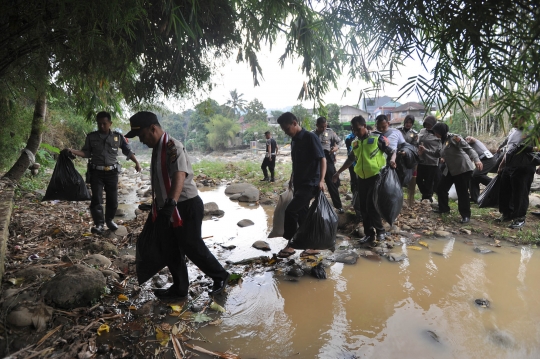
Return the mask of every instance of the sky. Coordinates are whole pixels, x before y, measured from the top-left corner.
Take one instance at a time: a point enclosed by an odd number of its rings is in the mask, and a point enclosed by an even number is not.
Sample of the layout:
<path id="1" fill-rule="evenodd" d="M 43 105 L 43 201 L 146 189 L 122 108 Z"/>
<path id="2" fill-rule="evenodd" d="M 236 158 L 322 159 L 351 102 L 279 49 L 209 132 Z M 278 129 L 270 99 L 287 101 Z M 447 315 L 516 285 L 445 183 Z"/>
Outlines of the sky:
<path id="1" fill-rule="evenodd" d="M 283 68 L 277 63 L 284 45 L 277 44 L 271 52 L 269 48 L 258 54 L 264 78 L 259 78 L 260 85 L 254 88 L 251 70 L 246 62 L 236 63 L 235 58 L 231 58 L 212 79 L 214 86 L 213 90 L 208 93 L 197 92 L 193 98 L 180 101 L 166 101 L 167 106 L 176 113 L 191 108 L 196 104 L 209 97 L 215 100 L 220 104 L 224 104 L 230 97 L 229 92 L 236 89 L 248 103 L 255 98 L 261 101 L 267 110 L 281 109 L 293 106 L 300 103 L 297 98 L 303 83 L 307 79 L 300 71 L 301 60 L 293 62 L 289 60 L 285 63 Z M 359 82 L 349 83 L 347 76 L 342 76 L 339 81 L 339 89 L 333 89 L 322 99 L 327 103 L 335 103 L 341 106 L 346 105 L 356 105 L 362 89 L 368 88 L 367 84 Z M 386 95 L 392 97 L 398 97 L 400 93 L 399 89 L 406 83 L 408 77 L 420 74 L 424 76 L 429 76 L 419 61 L 414 59 L 407 59 L 400 75 L 395 80 L 397 86 L 389 86 L 379 93 L 380 96 Z M 413 94 L 402 98 L 398 101 L 403 104 L 410 101 L 414 102 L 418 101 L 417 95 Z M 307 108 L 313 108 L 313 101 L 305 101 L 301 104 Z M 343 98 L 343 90 L 348 87 L 352 90 Z"/>

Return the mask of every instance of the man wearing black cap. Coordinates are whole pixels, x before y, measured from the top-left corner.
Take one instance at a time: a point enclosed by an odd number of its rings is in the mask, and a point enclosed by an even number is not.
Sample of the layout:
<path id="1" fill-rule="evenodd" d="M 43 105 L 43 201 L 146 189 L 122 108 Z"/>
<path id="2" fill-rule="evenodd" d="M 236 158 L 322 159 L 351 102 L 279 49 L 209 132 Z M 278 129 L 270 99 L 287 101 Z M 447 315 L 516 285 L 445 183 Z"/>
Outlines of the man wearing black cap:
<path id="1" fill-rule="evenodd" d="M 129 145 L 122 134 L 118 132 L 109 130 L 112 124 L 110 113 L 105 112 L 99 112 L 96 117 L 98 130 L 88 134 L 82 150 L 64 149 L 64 151 L 70 152 L 75 155 L 85 158 L 90 158 L 88 166 L 88 172 L 92 193 L 90 209 L 94 224 L 91 230 L 92 233 L 98 234 L 102 234 L 104 230 L 103 195 L 103 190 L 105 190 L 106 196 L 106 201 L 105 222 L 110 230 L 116 231 L 118 227 L 113 221 L 118 205 L 117 192 L 118 194 L 118 174 L 120 170 L 120 166 L 117 161 L 118 150 L 120 149 L 124 155 L 135 163 L 135 168 L 137 172 L 141 172 L 141 167 Z"/>
<path id="2" fill-rule="evenodd" d="M 272 137 L 270 131 L 266 131 L 265 136 L 267 140 L 266 143 L 266 152 L 265 157 L 261 166 L 262 172 L 263 170 L 264 178 L 260 181 L 267 181 L 274 182 L 274 173 L 276 157 L 278 148 L 276 141 Z M 269 179 L 267 170 L 269 169 L 271 177 Z"/>
<path id="3" fill-rule="evenodd" d="M 165 290 L 154 290 L 156 296 L 161 299 L 174 299 L 188 296 L 189 281 L 185 257 L 186 256 L 209 277 L 213 279 L 214 283 L 210 295 L 219 294 L 225 289 L 229 275 L 205 245 L 201 236 L 201 228 L 204 211 L 204 207 L 193 178 L 193 172 L 191 164 L 182 143 L 168 135 L 161 127 L 155 114 L 143 111 L 137 113 L 130 118 L 131 130 L 125 136 L 129 138 L 138 136 L 142 143 L 153 149 L 151 167 L 151 179 L 153 194 L 152 221 L 158 225 L 172 226 L 172 233 L 177 245 L 164 259 L 173 277 L 173 285 Z"/>

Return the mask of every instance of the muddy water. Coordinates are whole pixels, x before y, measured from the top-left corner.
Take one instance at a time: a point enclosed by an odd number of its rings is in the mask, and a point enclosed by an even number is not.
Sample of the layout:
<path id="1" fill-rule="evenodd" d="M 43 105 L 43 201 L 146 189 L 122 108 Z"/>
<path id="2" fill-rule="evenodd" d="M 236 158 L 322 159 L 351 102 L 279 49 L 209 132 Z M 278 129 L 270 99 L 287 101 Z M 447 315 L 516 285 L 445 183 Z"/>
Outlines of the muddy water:
<path id="1" fill-rule="evenodd" d="M 328 280 L 318 280 L 307 275 L 294 282 L 285 276 L 263 271 L 245 277 L 242 285 L 231 288 L 220 302 L 227 310 L 219 327 L 203 327 L 200 332 L 213 343 L 199 343 L 206 348 L 221 351 L 230 350 L 244 358 L 353 358 L 357 357 L 388 358 L 540 358 L 540 282 L 537 275 L 540 271 L 540 255 L 527 246 L 494 248 L 495 253 L 481 254 L 474 251 L 472 245 L 466 244 L 471 238 L 436 239 L 424 238 L 431 248 L 417 251 L 402 247 L 394 248 L 394 252 L 406 252 L 409 258 L 404 262 L 396 263 L 385 261 L 375 262 L 360 258 L 356 265 L 335 264 L 327 268 Z M 236 260 L 265 254 L 250 247 L 255 240 L 264 239 L 271 210 L 257 206 L 241 205 L 228 199 L 220 189 L 200 193 L 205 202 L 215 201 L 227 213 L 222 219 L 203 222 L 203 236 L 214 236 L 206 241 L 210 246 L 217 243 L 238 245 L 235 250 L 213 249 L 220 260 Z M 268 240 L 274 253 L 286 243 L 282 238 Z M 473 302 L 477 297 L 491 300 L 491 308 L 481 308 Z M 239 228 L 236 223 L 246 217 L 256 223 L 253 227 Z M 476 237 L 477 244 L 484 244 L 484 239 Z"/>

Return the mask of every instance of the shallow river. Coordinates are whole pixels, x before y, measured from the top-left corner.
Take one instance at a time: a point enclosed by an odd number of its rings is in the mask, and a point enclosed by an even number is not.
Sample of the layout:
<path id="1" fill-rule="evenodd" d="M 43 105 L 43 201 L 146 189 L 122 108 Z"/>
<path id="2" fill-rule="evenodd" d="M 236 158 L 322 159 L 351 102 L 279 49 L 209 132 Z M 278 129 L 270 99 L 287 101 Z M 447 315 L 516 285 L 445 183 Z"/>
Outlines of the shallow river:
<path id="1" fill-rule="evenodd" d="M 220 326 L 202 328 L 201 333 L 213 342 L 200 344 L 208 349 L 223 351 L 228 349 L 244 358 L 351 358 L 360 357 L 383 358 L 540 358 L 540 282 L 537 276 L 540 271 L 540 260 L 535 250 L 525 246 L 492 248 L 496 253 L 482 255 L 463 242 L 471 238 L 434 239 L 424 238 L 431 248 L 418 251 L 395 247 L 394 252 L 404 251 L 410 259 L 400 263 L 389 262 L 385 259 L 377 263 L 362 258 L 354 265 L 335 264 L 327 269 L 328 279 L 320 280 L 307 276 L 294 283 L 269 271 L 245 277 L 242 285 L 230 288 L 227 295 L 221 302 L 227 311 Z M 220 250 L 216 253 L 220 260 L 237 260 L 264 254 L 250 247 L 255 240 L 265 239 L 273 208 L 242 205 L 229 200 L 224 194 L 224 188 L 200 193 L 205 202 L 217 202 L 226 215 L 216 221 L 204 221 L 203 236 L 214 236 L 206 241 L 239 246 L 232 251 Z M 274 253 L 286 243 L 282 238 L 268 240 Z M 492 302 L 489 308 L 481 308 L 473 302 L 477 298 L 487 298 Z M 239 228 L 236 223 L 246 217 L 256 223 L 253 227 Z"/>

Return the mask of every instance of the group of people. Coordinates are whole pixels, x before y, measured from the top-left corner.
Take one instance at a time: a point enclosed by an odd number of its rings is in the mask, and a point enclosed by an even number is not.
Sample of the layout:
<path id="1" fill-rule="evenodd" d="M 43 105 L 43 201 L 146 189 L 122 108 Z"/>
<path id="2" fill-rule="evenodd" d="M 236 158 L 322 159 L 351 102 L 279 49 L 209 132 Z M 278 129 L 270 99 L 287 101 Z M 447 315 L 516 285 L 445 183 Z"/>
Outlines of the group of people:
<path id="1" fill-rule="evenodd" d="M 495 155 L 479 140 L 471 136 L 464 137 L 449 132 L 448 126 L 431 115 L 423 119 L 423 128 L 418 132 L 413 129 L 415 118 L 409 114 L 404 120 L 403 127 L 391 128 L 386 115 L 380 115 L 375 119 L 376 131 L 369 127 L 362 115 L 351 119 L 351 134 L 344 139 L 349 153 L 344 164 L 336 171 L 335 164 L 335 155 L 342 141 L 326 124 L 326 118 L 318 118 L 316 130 L 309 132 L 302 128 L 294 114 L 287 112 L 279 117 L 277 121 L 284 132 L 292 138 L 291 143 L 292 172 L 290 182 L 294 191 L 293 200 L 286 209 L 284 238 L 290 242 L 299 226 L 304 222 L 310 202 L 319 190 L 324 190 L 325 183 L 337 213 L 344 213 L 338 191 L 340 173 L 348 169 L 351 175 L 351 186 L 355 200 L 355 209 L 359 211 L 357 218 L 362 221 L 365 235 L 360 242 L 371 242 L 384 239 L 386 235 L 381 218 L 375 207 L 373 192 L 381 171 L 386 166 L 398 168 L 397 160 L 403 153 L 400 149 L 407 144 L 415 147 L 418 155 L 418 164 L 416 169 L 417 183 L 423 199 L 433 202 L 433 193 L 438 195 L 438 208 L 432 211 L 443 214 L 450 212 L 449 201 L 449 191 L 454 184 L 458 199 L 458 210 L 461 216 L 461 223 L 470 223 L 471 211 L 470 202 L 477 203 L 480 193 L 480 184 L 486 186 L 493 180 L 487 175 L 489 171 L 500 175 L 499 210 L 502 215 L 497 222 L 511 221 L 509 228 L 522 228 L 529 202 L 528 197 L 536 166 L 507 162 L 507 154 L 520 148 L 527 137 L 524 127 L 526 120 L 524 113 L 512 117 L 514 127 Z M 288 245 L 279 252 L 279 257 L 288 257 L 296 252 Z M 538 150 L 529 146 L 524 150 L 529 152 Z"/>
<path id="2" fill-rule="evenodd" d="M 448 192 L 454 183 L 458 197 L 458 208 L 464 224 L 470 221 L 470 202 L 477 202 L 480 191 L 479 183 L 487 185 L 492 179 L 486 174 L 490 171 L 499 173 L 501 182 L 499 196 L 500 222 L 511 221 L 510 228 L 520 228 L 524 225 L 529 193 L 535 171 L 535 164 L 517 164 L 507 153 L 538 151 L 536 147 L 522 145 L 527 137 L 525 113 L 512 117 L 514 128 L 494 156 L 481 141 L 470 136 L 465 138 L 449 132 L 448 126 L 430 115 L 424 119 L 422 130 L 418 133 L 413 129 L 414 117 L 407 116 L 402 127 L 393 130 L 384 114 L 376 118 L 376 131 L 370 128 L 362 116 L 356 116 L 351 121 L 351 133 L 345 140 L 349 153 L 344 164 L 336 171 L 336 154 L 342 141 L 333 130 L 328 127 L 325 117 L 318 118 L 315 131 L 306 131 L 293 113 L 285 112 L 277 121 L 284 133 L 291 137 L 292 172 L 289 185 L 293 190 L 293 198 L 286 210 L 283 236 L 289 243 L 306 216 L 310 202 L 318 192 L 327 188 L 337 213 L 344 213 L 339 193 L 339 174 L 348 169 L 351 174 L 351 187 L 355 195 L 358 218 L 362 220 L 365 236 L 360 242 L 372 242 L 385 239 L 385 230 L 373 199 L 373 190 L 382 170 L 386 166 L 396 169 L 403 144 L 413 145 L 418 151 L 417 183 L 423 199 L 431 200 L 434 192 L 438 197 L 438 213 L 449 213 Z M 229 274 L 212 254 L 202 240 L 201 230 L 204 207 L 194 181 L 192 167 L 183 144 L 170 136 L 162 129 L 154 113 L 142 111 L 129 118 L 131 129 L 125 136 L 111 129 L 111 115 L 105 112 L 99 112 L 96 119 L 98 130 L 88 134 L 82 150 L 64 149 L 66 153 L 89 159 L 88 172 L 92 193 L 90 208 L 94 223 L 92 233 L 103 234 L 105 223 L 111 231 L 119 228 L 113 221 L 118 204 L 117 197 L 119 164 L 116 158 L 120 150 L 126 157 L 134 162 L 136 171 L 141 172 L 141 167 L 126 139 L 138 136 L 141 142 L 152 149 L 151 170 L 151 181 L 153 196 L 152 210 L 145 226 L 152 224 L 172 228 L 170 238 L 175 244 L 164 260 L 173 277 L 173 283 L 167 290 L 155 289 L 156 297 L 163 299 L 177 299 L 187 296 L 189 285 L 186 256 L 213 280 L 210 295 L 220 294 L 227 285 Z M 266 154 L 262 167 L 265 181 L 274 181 L 274 171 L 278 147 L 270 132 L 266 132 Z M 296 252 L 288 245 L 279 252 L 279 257 L 288 257 Z M 106 210 L 103 211 L 103 189 L 106 194 Z"/>

